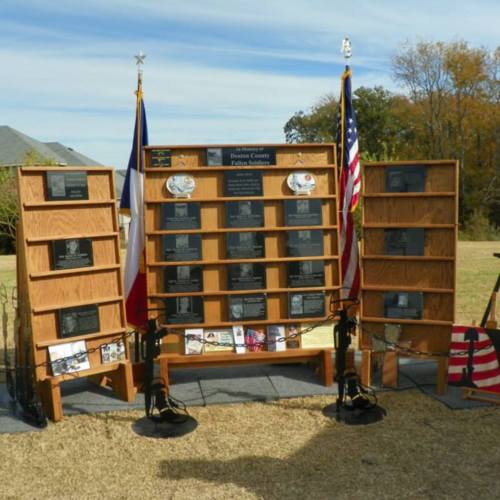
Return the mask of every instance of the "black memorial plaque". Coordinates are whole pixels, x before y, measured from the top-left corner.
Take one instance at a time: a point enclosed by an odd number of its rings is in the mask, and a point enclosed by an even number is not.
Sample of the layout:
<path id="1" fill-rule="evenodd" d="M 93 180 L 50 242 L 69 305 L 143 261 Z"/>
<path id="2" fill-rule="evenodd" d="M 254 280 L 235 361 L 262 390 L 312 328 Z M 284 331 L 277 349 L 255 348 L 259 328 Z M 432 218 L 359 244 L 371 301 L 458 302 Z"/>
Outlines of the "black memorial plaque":
<path id="1" fill-rule="evenodd" d="M 88 190 L 87 172 L 83 171 L 66 171 L 62 168 L 55 171 L 46 171 L 47 197 L 48 201 L 67 200 L 89 200 Z"/>
<path id="2" fill-rule="evenodd" d="M 201 260 L 202 256 L 201 247 L 201 234 L 169 234 L 167 235 L 163 235 L 163 257 L 165 261 L 194 261 Z"/>
<path id="3" fill-rule="evenodd" d="M 61 338 L 65 338 L 70 337 L 99 332 L 100 328 L 99 315 L 97 305 L 89 305 L 66 308 L 58 310 L 59 334 Z"/>
<path id="4" fill-rule="evenodd" d="M 384 316 L 388 318 L 413 319 L 422 319 L 423 311 L 423 292 L 384 292 Z"/>
<path id="5" fill-rule="evenodd" d="M 297 292 L 288 294 L 289 304 L 289 317 L 292 318 L 319 317 L 323 317 L 325 314 L 325 292 Z"/>
<path id="6" fill-rule="evenodd" d="M 234 232 L 226 234 L 226 259 L 239 259 L 262 258 L 264 257 L 264 236 L 262 232 Z"/>
<path id="7" fill-rule="evenodd" d="M 324 286 L 325 280 L 324 261 L 308 260 L 304 260 L 302 261 L 294 261 L 288 263 L 288 287 L 292 288 L 311 287 L 319 287 Z"/>
<path id="8" fill-rule="evenodd" d="M 170 266 L 165 269 L 164 274 L 164 289 L 166 293 L 174 293 L 197 292 L 203 290 L 203 285 L 202 270 L 201 266 L 195 266 L 185 265 L 183 266 Z"/>
<path id="9" fill-rule="evenodd" d="M 203 297 L 194 296 L 182 296 L 180 297 L 173 297 L 164 299 L 166 310 L 168 324 L 204 323 Z"/>
<path id="10" fill-rule="evenodd" d="M 226 227 L 231 228 L 239 228 L 260 227 L 264 227 L 264 205 L 263 201 L 253 200 L 241 200 L 243 201 L 225 202 L 226 216 Z"/>
<path id="11" fill-rule="evenodd" d="M 420 256 L 424 256 L 425 233 L 425 229 L 421 228 L 407 228 L 403 229 L 384 229 L 384 253 L 387 255 L 397 255 Z"/>
<path id="12" fill-rule="evenodd" d="M 393 166 L 385 168 L 385 174 L 386 192 L 425 192 L 426 172 L 426 167 L 423 165 L 416 165 L 414 166 Z"/>
<path id="13" fill-rule="evenodd" d="M 231 264 L 227 266 L 228 280 L 228 290 L 241 290 L 264 289 L 266 288 L 266 273 L 264 264 L 256 263 L 240 263 L 238 264 Z"/>
<path id="14" fill-rule="evenodd" d="M 320 256 L 324 254 L 323 231 L 321 230 L 293 230 L 287 232 L 287 255 L 291 257 L 316 256 Z"/>
<path id="15" fill-rule="evenodd" d="M 273 147 L 225 147 L 223 148 L 207 148 L 207 155 L 206 162 L 207 166 L 267 166 L 276 164 L 276 149 Z"/>
<path id="16" fill-rule="evenodd" d="M 201 225 L 200 218 L 200 202 L 175 202 L 173 203 L 161 203 L 161 217 L 160 228 L 163 229 L 173 230 L 184 229 L 200 229 Z"/>
<path id="17" fill-rule="evenodd" d="M 229 321 L 250 320 L 265 320 L 267 316 L 266 299 L 266 294 L 250 294 L 246 295 L 228 295 Z"/>
<path id="18" fill-rule="evenodd" d="M 292 200 L 285 200 L 284 205 L 284 218 L 286 226 L 313 226 L 322 225 L 322 200 L 316 199 L 299 198 Z"/>
<path id="19" fill-rule="evenodd" d="M 152 168 L 167 167 L 171 167 L 171 163 L 172 153 L 170 149 L 151 149 L 150 152 L 150 161 L 149 166 Z"/>
<path id="20" fill-rule="evenodd" d="M 76 268 L 89 267 L 93 266 L 93 257 L 92 240 L 88 238 L 81 238 L 77 239 L 52 240 L 52 270 L 58 270 Z"/>
<path id="21" fill-rule="evenodd" d="M 230 197 L 263 196 L 262 172 L 258 170 L 235 170 L 233 171 L 224 171 L 224 197 Z"/>

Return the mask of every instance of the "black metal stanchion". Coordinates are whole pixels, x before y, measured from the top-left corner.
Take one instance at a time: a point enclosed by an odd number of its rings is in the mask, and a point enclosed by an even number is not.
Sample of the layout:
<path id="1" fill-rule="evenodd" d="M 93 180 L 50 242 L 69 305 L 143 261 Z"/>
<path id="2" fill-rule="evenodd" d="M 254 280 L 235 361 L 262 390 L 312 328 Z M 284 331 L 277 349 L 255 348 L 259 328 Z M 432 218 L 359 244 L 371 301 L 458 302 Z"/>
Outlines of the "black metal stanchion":
<path id="1" fill-rule="evenodd" d="M 158 329 L 156 320 L 148 320 L 148 330 L 141 340 L 141 353 L 144 360 L 144 378 L 143 387 L 146 416 L 133 423 L 133 431 L 142 436 L 157 438 L 169 438 L 182 436 L 195 430 L 198 424 L 196 420 L 188 414 L 186 405 L 169 394 L 168 388 L 164 383 L 162 379 L 154 377 L 154 360 L 160 353 L 160 346 L 161 338 L 167 334 L 166 329 Z"/>
<path id="2" fill-rule="evenodd" d="M 346 369 L 348 348 L 351 343 L 351 334 L 356 326 L 356 319 L 348 317 L 348 307 L 344 307 L 335 314 L 339 316 L 339 323 L 334 327 L 335 363 L 335 379 L 338 385 L 338 394 L 336 403 L 326 406 L 323 410 L 324 415 L 349 425 L 365 425 L 378 422 L 384 418 L 386 411 L 378 405 L 374 392 L 364 387 L 360 384 L 358 376 L 354 369 Z M 346 298 L 346 301 L 353 301 Z"/>

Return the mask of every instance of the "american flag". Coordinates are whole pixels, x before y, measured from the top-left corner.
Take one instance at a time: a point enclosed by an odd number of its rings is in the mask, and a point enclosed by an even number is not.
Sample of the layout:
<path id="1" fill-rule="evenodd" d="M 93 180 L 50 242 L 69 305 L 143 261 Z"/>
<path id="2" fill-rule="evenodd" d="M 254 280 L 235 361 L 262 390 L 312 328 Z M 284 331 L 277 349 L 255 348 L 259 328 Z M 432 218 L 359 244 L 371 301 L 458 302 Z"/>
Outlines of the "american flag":
<path id="1" fill-rule="evenodd" d="M 360 164 L 356 118 L 352 104 L 351 87 L 351 70 L 347 65 L 341 79 L 341 90 L 336 142 L 337 146 L 337 158 L 340 171 L 339 191 L 340 207 L 340 242 L 341 262 L 343 281 L 343 296 L 357 298 L 359 293 L 360 281 L 358 242 L 354 226 L 353 213 L 359 202 L 361 183 Z"/>
<path id="2" fill-rule="evenodd" d="M 500 369 L 497 351 L 488 332 L 482 328 L 478 327 L 453 326 L 450 349 L 448 376 L 448 383 L 451 385 L 473 387 L 494 392 L 500 392 Z"/>

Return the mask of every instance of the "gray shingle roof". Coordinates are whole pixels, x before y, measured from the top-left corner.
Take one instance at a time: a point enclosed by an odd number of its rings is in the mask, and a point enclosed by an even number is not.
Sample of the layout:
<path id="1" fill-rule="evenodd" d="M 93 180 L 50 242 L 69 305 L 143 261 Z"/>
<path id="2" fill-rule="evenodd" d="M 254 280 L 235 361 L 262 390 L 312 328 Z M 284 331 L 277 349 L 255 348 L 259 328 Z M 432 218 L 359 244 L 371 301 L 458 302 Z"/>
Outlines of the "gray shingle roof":
<path id="1" fill-rule="evenodd" d="M 28 154 L 33 153 L 37 155 L 41 161 L 50 161 L 58 165 L 91 166 L 100 165 L 99 163 L 59 143 L 55 142 L 44 143 L 26 135 L 11 127 L 7 126 L 0 126 L 0 166 L 19 166 L 26 162 L 26 158 Z"/>

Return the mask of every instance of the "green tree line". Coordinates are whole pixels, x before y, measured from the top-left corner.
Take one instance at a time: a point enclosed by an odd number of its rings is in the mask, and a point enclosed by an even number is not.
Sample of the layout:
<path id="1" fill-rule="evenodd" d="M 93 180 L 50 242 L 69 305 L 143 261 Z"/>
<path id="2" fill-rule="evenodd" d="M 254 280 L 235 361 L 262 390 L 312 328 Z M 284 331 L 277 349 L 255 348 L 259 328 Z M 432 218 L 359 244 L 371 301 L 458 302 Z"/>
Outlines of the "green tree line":
<path id="1" fill-rule="evenodd" d="M 391 92 L 380 86 L 370 88 L 360 87 L 353 94 L 353 104 L 357 115 L 360 149 L 363 161 L 458 159 L 460 167 L 460 224 L 466 237 L 477 239 L 499 238 L 500 214 L 500 87 L 499 83 L 500 47 L 493 51 L 472 47 L 464 41 L 450 43 L 430 42 L 407 43 L 393 56 L 391 69 L 393 78 L 404 90 L 400 93 Z M 333 141 L 335 137 L 339 101 L 332 94 L 320 98 L 317 104 L 308 112 L 298 111 L 289 119 L 284 128 L 287 142 L 318 142 Z"/>

